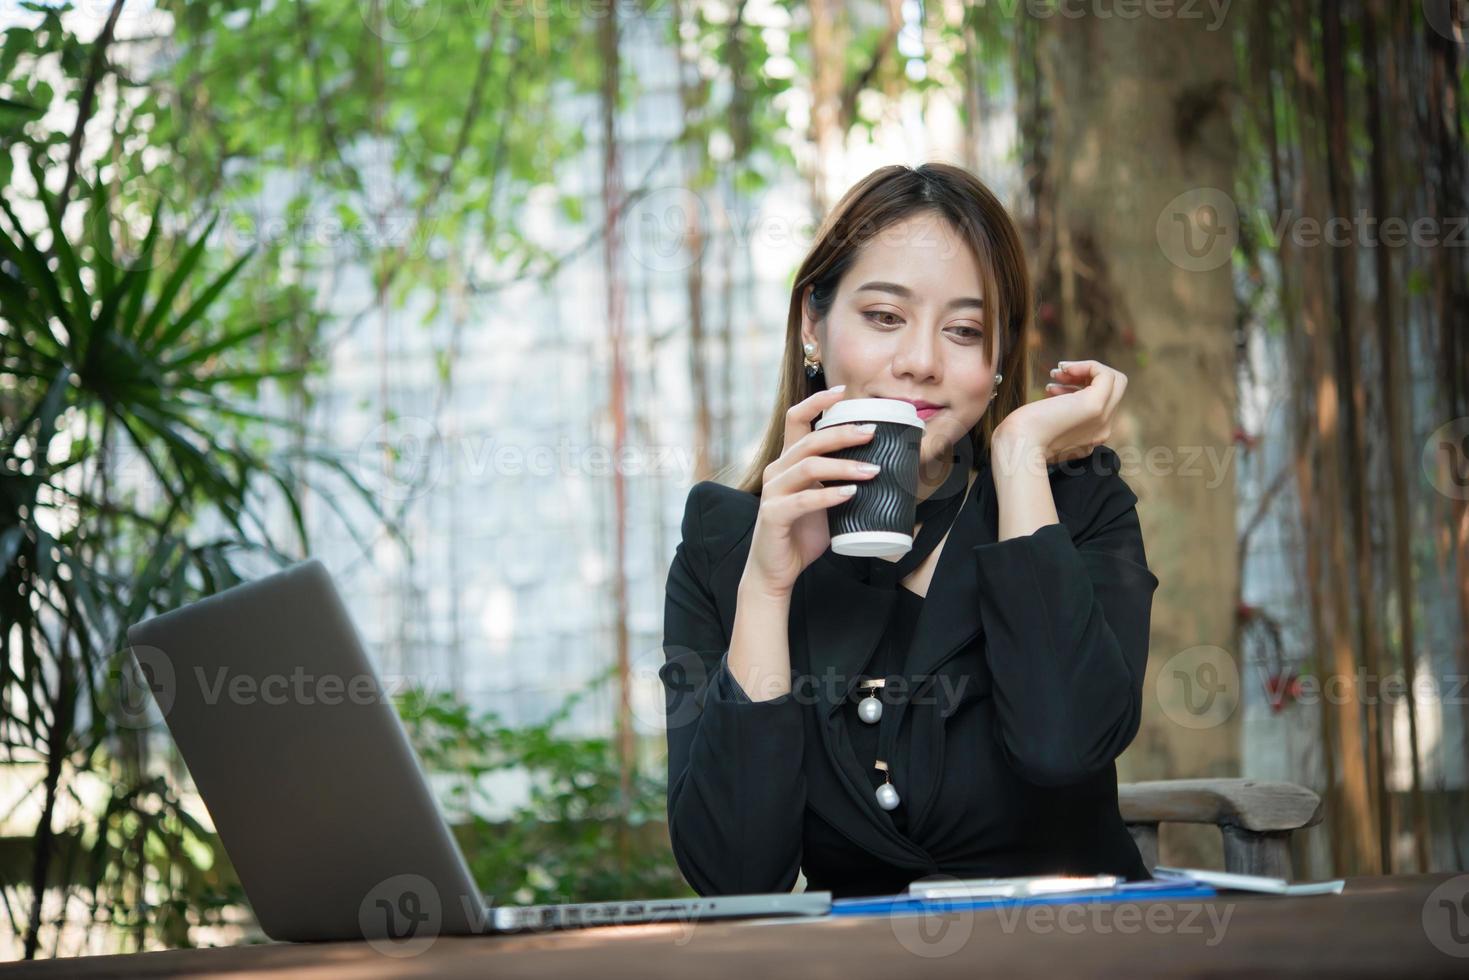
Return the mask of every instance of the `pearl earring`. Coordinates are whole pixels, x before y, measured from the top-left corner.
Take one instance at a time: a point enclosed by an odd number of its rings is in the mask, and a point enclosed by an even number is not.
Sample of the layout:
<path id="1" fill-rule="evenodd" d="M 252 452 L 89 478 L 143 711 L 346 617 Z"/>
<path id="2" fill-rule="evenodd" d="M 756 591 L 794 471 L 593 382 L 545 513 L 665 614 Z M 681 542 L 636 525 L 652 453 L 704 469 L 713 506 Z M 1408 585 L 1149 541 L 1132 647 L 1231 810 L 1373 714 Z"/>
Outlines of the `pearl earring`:
<path id="1" fill-rule="evenodd" d="M 813 378 L 822 370 L 819 360 L 813 357 L 817 346 L 814 343 L 808 342 L 803 345 L 803 349 L 805 354 L 805 371 L 808 378 Z"/>

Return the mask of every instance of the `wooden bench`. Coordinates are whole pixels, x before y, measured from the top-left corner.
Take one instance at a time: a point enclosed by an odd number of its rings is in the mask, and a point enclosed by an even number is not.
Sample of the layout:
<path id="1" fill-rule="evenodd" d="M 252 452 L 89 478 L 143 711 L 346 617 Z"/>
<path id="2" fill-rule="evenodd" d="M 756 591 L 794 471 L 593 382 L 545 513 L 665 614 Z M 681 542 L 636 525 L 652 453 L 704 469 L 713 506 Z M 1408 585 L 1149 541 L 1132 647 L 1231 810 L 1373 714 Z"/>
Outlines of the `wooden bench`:
<path id="1" fill-rule="evenodd" d="M 1153 781 L 1119 785 L 1119 809 L 1150 872 L 1158 862 L 1158 826 L 1165 821 L 1217 825 L 1222 833 L 1225 871 L 1293 879 L 1288 838 L 1294 831 L 1320 823 L 1323 804 L 1316 793 L 1295 783 L 1226 778 Z"/>

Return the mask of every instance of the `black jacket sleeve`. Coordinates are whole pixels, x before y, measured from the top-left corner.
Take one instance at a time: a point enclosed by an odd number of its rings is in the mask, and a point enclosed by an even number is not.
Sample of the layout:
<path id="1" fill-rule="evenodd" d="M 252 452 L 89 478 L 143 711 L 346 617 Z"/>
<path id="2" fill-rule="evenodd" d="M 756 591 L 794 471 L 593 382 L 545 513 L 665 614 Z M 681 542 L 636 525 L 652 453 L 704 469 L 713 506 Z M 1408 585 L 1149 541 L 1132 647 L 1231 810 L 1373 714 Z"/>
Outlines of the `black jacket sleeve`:
<path id="1" fill-rule="evenodd" d="M 979 572 L 981 615 L 987 639 L 986 654 L 994 685 L 999 740 L 1012 767 L 1023 778 L 1036 785 L 1061 786 L 1079 782 L 1112 764 L 1134 737 L 1139 727 L 1149 639 L 1152 596 L 1160 581 L 1146 566 L 1135 495 L 1115 472 L 1116 454 L 1103 446 L 1083 465 L 1081 474 L 1052 481 L 1058 508 L 1080 515 L 1075 534 L 1063 523 L 1045 525 L 1029 534 L 974 547 Z"/>
<path id="2" fill-rule="evenodd" d="M 682 522 L 682 537 L 668 574 L 664 626 L 665 661 L 658 674 L 665 688 L 668 759 L 668 825 L 675 861 L 692 888 L 700 895 L 788 892 L 794 887 L 800 868 L 806 787 L 803 765 L 804 734 L 800 703 L 789 693 L 764 702 L 751 701 L 727 668 L 728 641 L 710 587 L 709 543 L 702 524 L 703 502 L 718 486 L 704 480 L 690 490 Z"/>

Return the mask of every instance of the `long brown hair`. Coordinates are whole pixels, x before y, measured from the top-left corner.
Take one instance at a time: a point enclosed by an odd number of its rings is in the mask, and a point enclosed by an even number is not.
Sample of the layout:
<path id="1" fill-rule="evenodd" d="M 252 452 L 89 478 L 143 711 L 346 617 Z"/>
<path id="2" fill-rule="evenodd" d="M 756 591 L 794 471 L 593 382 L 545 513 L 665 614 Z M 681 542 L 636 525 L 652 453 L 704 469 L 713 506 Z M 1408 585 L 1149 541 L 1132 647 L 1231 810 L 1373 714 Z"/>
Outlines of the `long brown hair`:
<path id="1" fill-rule="evenodd" d="M 1004 362 L 996 368 L 1005 378 L 990 406 L 969 433 L 977 468 L 997 424 L 1025 402 L 1029 365 L 1029 330 L 1033 303 L 1028 269 L 1018 231 L 1001 203 L 982 181 L 962 168 L 942 163 L 926 163 L 915 168 L 896 164 L 876 169 L 847 191 L 817 229 L 816 240 L 798 270 L 791 293 L 787 331 L 776 399 L 761 447 L 737 488 L 757 495 L 762 491 L 764 469 L 779 457 L 784 446 L 786 415 L 789 408 L 826 387 L 824 372 L 810 379 L 805 372 L 801 338 L 802 317 L 801 302 L 807 286 L 812 286 L 809 313 L 814 321 L 824 320 L 832 308 L 839 283 L 864 244 L 890 226 L 917 213 L 933 212 L 945 218 L 972 249 L 980 266 L 985 304 L 982 311 L 986 356 L 993 365 L 998 324 L 1003 324 Z"/>

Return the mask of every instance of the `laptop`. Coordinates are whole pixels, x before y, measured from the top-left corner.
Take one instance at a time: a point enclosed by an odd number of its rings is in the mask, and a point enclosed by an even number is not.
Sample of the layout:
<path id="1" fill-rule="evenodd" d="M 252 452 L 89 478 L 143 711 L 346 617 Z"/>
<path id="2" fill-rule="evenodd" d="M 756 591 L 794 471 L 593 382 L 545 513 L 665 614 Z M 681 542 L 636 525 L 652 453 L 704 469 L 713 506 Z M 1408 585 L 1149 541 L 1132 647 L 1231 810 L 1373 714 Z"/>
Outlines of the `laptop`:
<path id="1" fill-rule="evenodd" d="M 129 627 L 132 703 L 154 721 L 161 714 L 190 772 L 264 933 L 275 940 L 312 941 L 482 934 L 614 924 L 752 917 L 825 915 L 831 911 L 830 891 L 542 905 L 498 904 L 480 894 L 396 713 L 326 567 L 314 558 Z"/>

